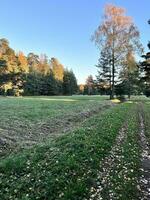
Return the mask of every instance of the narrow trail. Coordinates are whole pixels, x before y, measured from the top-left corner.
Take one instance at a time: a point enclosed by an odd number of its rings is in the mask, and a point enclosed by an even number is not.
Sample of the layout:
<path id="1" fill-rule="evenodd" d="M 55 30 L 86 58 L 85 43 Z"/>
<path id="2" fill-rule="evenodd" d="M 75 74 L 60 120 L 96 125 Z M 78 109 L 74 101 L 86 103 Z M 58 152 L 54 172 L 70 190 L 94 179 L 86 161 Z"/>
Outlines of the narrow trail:
<path id="1" fill-rule="evenodd" d="M 110 174 L 114 167 L 116 163 L 116 159 L 117 161 L 119 158 L 119 152 L 121 151 L 121 147 L 125 140 L 126 140 L 126 136 L 127 124 L 126 122 L 120 130 L 115 142 L 115 144 L 112 148 L 110 152 L 108 157 L 101 161 L 100 166 L 100 170 L 98 175 L 97 176 L 96 184 L 95 186 L 91 188 L 90 192 L 91 194 L 89 200 L 102 200 L 102 193 L 105 188 L 109 185 L 111 184 L 109 178 L 110 180 Z M 109 197 L 107 198 L 112 199 L 113 195 L 110 190 L 110 192 Z"/>
<path id="2" fill-rule="evenodd" d="M 139 113 L 140 127 L 140 132 L 139 137 L 140 135 L 140 146 L 142 151 L 141 152 L 141 159 L 140 157 L 141 164 L 140 173 L 141 171 L 141 176 L 139 180 L 138 189 L 140 194 L 139 197 L 140 200 L 150 200 L 150 151 L 148 142 L 146 138 L 145 133 L 144 121 L 142 113 L 143 111 L 142 107 L 141 105 L 141 109 Z"/>

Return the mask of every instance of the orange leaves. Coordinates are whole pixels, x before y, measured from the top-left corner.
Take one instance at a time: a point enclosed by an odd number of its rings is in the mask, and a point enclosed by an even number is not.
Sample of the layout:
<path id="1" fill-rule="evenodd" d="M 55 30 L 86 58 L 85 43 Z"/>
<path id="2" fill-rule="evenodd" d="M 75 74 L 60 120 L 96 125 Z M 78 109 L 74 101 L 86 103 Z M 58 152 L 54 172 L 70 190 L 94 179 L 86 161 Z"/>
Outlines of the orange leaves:
<path id="1" fill-rule="evenodd" d="M 117 7 L 113 5 L 109 4 L 108 3 L 105 7 L 104 21 L 108 24 L 107 25 L 114 27 L 113 28 L 113 29 L 117 28 L 118 29 L 130 27 L 133 23 L 132 18 L 128 16 L 126 16 L 126 10 L 123 8 Z"/>
<path id="2" fill-rule="evenodd" d="M 111 21 L 115 24 L 119 26 L 119 25 L 122 26 L 126 25 L 126 26 L 131 24 L 132 22 L 132 18 L 128 16 L 124 15 L 126 14 L 126 10 L 124 8 L 113 6 L 115 5 L 107 4 L 105 7 L 105 13 L 104 18 Z"/>
<path id="3" fill-rule="evenodd" d="M 40 57 L 39 62 L 37 66 L 37 71 L 38 71 L 43 74 L 46 75 L 50 73 L 50 68 L 47 57 L 45 54 L 41 54 Z"/>
<path id="4" fill-rule="evenodd" d="M 18 58 L 19 66 L 21 71 L 27 73 L 29 70 L 27 59 L 23 53 L 24 52 L 19 52 L 18 54 Z"/>
<path id="5" fill-rule="evenodd" d="M 113 6 L 115 5 L 110 4 L 106 4 L 105 8 L 105 12 L 106 14 L 109 13 L 111 15 L 115 15 L 113 16 L 118 15 L 124 15 L 126 11 L 125 10 L 124 8 Z"/>
<path id="6" fill-rule="evenodd" d="M 141 49 L 141 46 L 138 40 L 139 40 L 139 32 L 134 24 L 132 19 L 130 16 L 126 16 L 126 10 L 123 8 L 115 6 L 111 4 L 108 4 L 105 6 L 103 20 L 95 32 L 92 38 L 93 42 L 94 40 L 96 44 L 99 48 L 107 47 L 108 48 L 114 49 L 114 51 L 118 51 L 118 53 L 124 52 L 125 50 L 126 49 L 131 48 L 132 52 L 136 49 Z"/>

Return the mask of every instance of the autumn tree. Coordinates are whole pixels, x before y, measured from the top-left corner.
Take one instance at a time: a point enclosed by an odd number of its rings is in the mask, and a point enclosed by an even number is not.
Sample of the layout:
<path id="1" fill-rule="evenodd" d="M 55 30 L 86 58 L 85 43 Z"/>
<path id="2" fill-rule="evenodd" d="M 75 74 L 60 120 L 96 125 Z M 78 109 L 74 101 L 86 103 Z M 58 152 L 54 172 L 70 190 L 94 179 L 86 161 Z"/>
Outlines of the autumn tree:
<path id="1" fill-rule="evenodd" d="M 114 98 L 115 90 L 115 81 L 118 77 L 119 74 L 114 73 L 119 72 L 121 65 L 122 60 L 124 60 L 126 56 L 126 52 L 130 51 L 129 50 L 133 52 L 138 51 L 141 49 L 141 45 L 139 41 L 139 32 L 136 26 L 135 26 L 131 17 L 127 16 L 124 8 L 117 7 L 113 5 L 109 4 L 104 7 L 106 8 L 105 9 L 103 19 L 101 24 L 100 24 L 92 37 L 92 39 L 98 47 L 100 51 L 106 48 L 110 50 L 109 53 L 110 64 L 111 76 L 111 98 Z"/>
<path id="2" fill-rule="evenodd" d="M 79 87 L 79 94 L 83 94 L 84 93 L 84 89 L 85 85 L 84 84 L 80 84 Z"/>
<path id="3" fill-rule="evenodd" d="M 58 61 L 59 60 L 55 58 L 51 58 L 50 65 L 55 78 L 56 79 L 60 81 L 63 81 L 64 71 L 64 66 Z"/>
<path id="4" fill-rule="evenodd" d="M 31 53 L 28 54 L 27 59 L 29 67 L 29 71 L 32 72 L 37 72 L 39 63 L 39 56 L 31 52 Z"/>
<path id="5" fill-rule="evenodd" d="M 45 75 L 49 74 L 50 72 L 50 65 L 47 57 L 46 54 L 41 54 L 39 60 L 39 62 L 37 66 L 37 71 L 42 74 Z"/>
<path id="6" fill-rule="evenodd" d="M 9 46 L 9 42 L 5 39 L 0 39 L 0 94 L 9 95 L 13 95 L 17 96 L 22 95 L 63 95 L 61 94 L 70 95 L 75 94 L 78 90 L 77 81 L 75 76 L 72 70 L 64 70 L 63 66 L 56 58 L 52 58 L 50 62 L 48 58 L 45 54 L 37 55 L 33 53 L 29 53 L 27 58 L 22 51 L 16 54 L 14 50 Z"/>
<path id="7" fill-rule="evenodd" d="M 24 73 L 28 73 L 29 71 L 29 67 L 27 59 L 23 52 L 20 51 L 18 54 L 18 65 L 20 69 L 20 71 Z"/>
<path id="8" fill-rule="evenodd" d="M 11 47 L 10 49 L 9 42 L 5 39 L 1 39 L 0 42 L 0 66 L 1 84 L 1 89 L 4 93 L 5 95 L 8 94 L 8 91 L 12 91 L 9 93 L 13 93 L 13 94 L 18 96 L 23 91 L 22 88 L 22 81 L 20 73 L 24 71 L 24 67 L 20 67 L 20 62 L 18 65 L 18 58 L 15 53 L 15 52 Z"/>

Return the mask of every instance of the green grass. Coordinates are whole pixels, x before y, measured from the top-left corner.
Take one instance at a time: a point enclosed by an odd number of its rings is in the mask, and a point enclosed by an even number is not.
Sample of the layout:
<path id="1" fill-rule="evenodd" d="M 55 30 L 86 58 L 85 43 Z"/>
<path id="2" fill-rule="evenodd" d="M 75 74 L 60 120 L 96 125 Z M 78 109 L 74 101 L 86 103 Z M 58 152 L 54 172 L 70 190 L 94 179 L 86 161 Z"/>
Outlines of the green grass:
<path id="1" fill-rule="evenodd" d="M 19 98 L 11 97 L 6 98 L 0 97 L 0 108 L 1 112 L 0 119 L 0 138 L 6 143 L 3 149 L 0 145 L 0 156 L 5 156 L 9 154 L 14 151 L 19 151 L 23 148 L 27 148 L 45 140 L 52 138 L 52 139 L 67 131 L 72 129 L 78 125 L 88 117 L 93 114 L 99 112 L 112 105 L 109 100 L 105 100 L 106 96 L 102 97 L 98 96 L 72 96 L 68 97 L 64 96 L 58 97 L 23 97 Z"/>
<path id="2" fill-rule="evenodd" d="M 142 114 L 144 119 L 145 129 L 145 134 L 147 137 L 147 139 L 150 145 L 150 101 L 148 101 L 146 102 L 142 104 L 141 103 L 142 110 Z"/>
<path id="3" fill-rule="evenodd" d="M 1 193 L 0 199 L 6 200 L 13 199 L 24 200 L 45 199 L 54 200 L 58 199 L 67 200 L 81 200 L 88 197 L 91 185 L 94 184 L 99 167 L 100 161 L 106 156 L 107 156 L 124 121 L 125 117 L 128 117 L 133 104 L 122 104 L 108 110 L 102 115 L 100 114 L 92 117 L 85 122 L 82 127 L 64 136 L 60 137 L 54 141 L 41 146 L 41 145 L 25 151 L 17 155 L 13 155 L 10 157 L 2 160 L 0 164 L 0 182 Z"/>
<path id="4" fill-rule="evenodd" d="M 2 158 L 0 162 L 0 199 L 7 200 L 33 200 L 37 199 L 44 200 L 87 200 L 91 198 L 91 188 L 96 187 L 98 175 L 101 169 L 101 166 L 106 157 L 110 156 L 120 130 L 127 121 L 125 134 L 126 136 L 120 146 L 118 143 L 118 150 L 109 175 L 109 180 L 101 192 L 102 199 L 110 200 L 110 193 L 114 199 L 124 200 L 129 199 L 138 200 L 137 181 L 139 177 L 140 159 L 139 134 L 139 112 L 143 114 L 145 127 L 145 133 L 150 143 L 150 104 L 148 98 L 140 97 L 132 97 L 131 101 L 116 106 L 107 100 L 106 96 L 102 97 L 98 96 L 75 96 L 67 97 L 62 96 L 58 97 L 35 97 L 13 98 L 0 98 L 0 106 L 1 110 L 0 121 L 0 139 L 6 139 L 7 143 L 6 148 L 2 148 Z M 98 180 L 102 186 L 102 180 Z"/>
<path id="5" fill-rule="evenodd" d="M 119 150 L 116 158 L 114 162 L 115 162 L 114 166 L 110 173 L 109 180 L 107 185 L 103 191 L 103 196 L 102 194 L 103 199 L 110 199 L 110 193 L 112 197 L 113 195 L 113 199 L 127 200 L 128 199 L 137 200 L 138 198 L 138 193 L 137 186 L 139 174 L 140 162 L 140 150 L 138 138 L 139 138 L 138 133 L 139 135 L 139 123 L 137 105 L 134 105 L 132 112 L 129 114 L 131 115 L 127 120 L 126 140 L 124 142 L 121 146 Z"/>

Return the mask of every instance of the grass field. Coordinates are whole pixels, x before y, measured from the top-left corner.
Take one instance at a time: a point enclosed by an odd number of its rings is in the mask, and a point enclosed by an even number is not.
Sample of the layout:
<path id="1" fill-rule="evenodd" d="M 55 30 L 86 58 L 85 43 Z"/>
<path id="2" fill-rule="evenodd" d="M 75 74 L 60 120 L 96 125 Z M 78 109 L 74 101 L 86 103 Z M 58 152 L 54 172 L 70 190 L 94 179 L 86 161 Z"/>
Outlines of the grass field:
<path id="1" fill-rule="evenodd" d="M 99 112 L 113 105 L 104 97 L 88 97 L 86 96 L 82 97 L 78 96 L 68 97 L 59 97 L 37 97 L 15 98 L 0 98 L 0 108 L 1 112 L 0 119 L 0 156 L 3 156 L 13 151 L 17 151 L 23 148 L 27 148 L 45 140 L 56 137 L 62 134 L 71 130 L 83 121 L 90 116 Z"/>
<path id="2" fill-rule="evenodd" d="M 94 200 L 102 199 L 106 200 L 113 199 L 128 200 L 149 199 L 150 180 L 150 156 L 149 158 L 150 127 L 149 123 L 150 117 L 150 103 L 149 99 L 141 97 L 135 98 L 131 101 L 116 105 L 109 101 L 107 97 L 91 96 L 74 96 L 72 97 L 37 97 L 15 98 L 0 98 L 0 106 L 1 110 L 0 121 L 0 147 L 1 151 L 0 172 L 0 199 L 7 200 L 11 199 L 22 200 L 46 199 L 53 200 Z"/>

